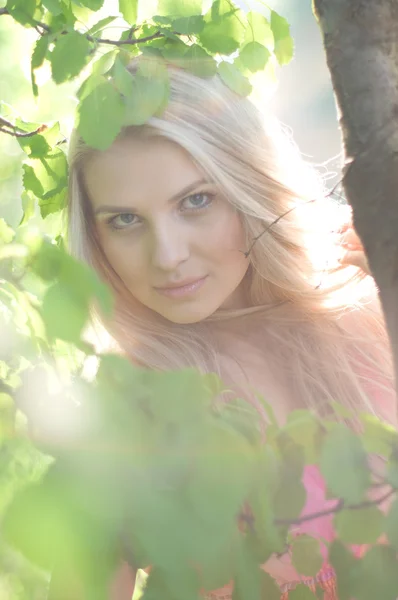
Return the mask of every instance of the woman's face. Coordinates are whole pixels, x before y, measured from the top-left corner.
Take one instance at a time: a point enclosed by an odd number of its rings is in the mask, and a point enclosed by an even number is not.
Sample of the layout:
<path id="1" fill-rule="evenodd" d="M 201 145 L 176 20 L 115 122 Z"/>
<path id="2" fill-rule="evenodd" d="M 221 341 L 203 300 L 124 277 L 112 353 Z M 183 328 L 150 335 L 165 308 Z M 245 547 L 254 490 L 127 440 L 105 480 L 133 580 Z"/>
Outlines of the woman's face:
<path id="1" fill-rule="evenodd" d="M 91 159 L 86 166 L 84 174 L 86 187 L 92 206 L 101 245 L 109 262 L 136 300 L 172 322 L 181 323 L 193 323 L 203 320 L 220 308 L 239 308 L 244 306 L 243 280 L 249 264 L 244 254 L 246 248 L 243 226 L 235 209 L 193 163 L 188 154 L 170 141 L 154 138 L 143 140 L 126 139 L 116 142 L 110 150 Z"/>

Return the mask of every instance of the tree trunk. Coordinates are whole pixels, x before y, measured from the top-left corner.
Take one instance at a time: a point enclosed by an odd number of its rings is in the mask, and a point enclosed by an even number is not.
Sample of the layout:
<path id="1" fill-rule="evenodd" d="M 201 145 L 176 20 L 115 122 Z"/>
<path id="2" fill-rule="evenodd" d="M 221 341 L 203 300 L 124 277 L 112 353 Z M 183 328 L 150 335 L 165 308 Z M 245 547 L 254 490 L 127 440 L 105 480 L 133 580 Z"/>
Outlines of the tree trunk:
<path id="1" fill-rule="evenodd" d="M 378 287 L 393 351 L 396 381 L 398 381 L 398 0 L 313 0 L 314 12 L 322 31 L 325 51 L 339 110 L 345 149 L 344 186 L 348 201 L 353 209 L 354 225 L 363 243 L 371 269 Z"/>

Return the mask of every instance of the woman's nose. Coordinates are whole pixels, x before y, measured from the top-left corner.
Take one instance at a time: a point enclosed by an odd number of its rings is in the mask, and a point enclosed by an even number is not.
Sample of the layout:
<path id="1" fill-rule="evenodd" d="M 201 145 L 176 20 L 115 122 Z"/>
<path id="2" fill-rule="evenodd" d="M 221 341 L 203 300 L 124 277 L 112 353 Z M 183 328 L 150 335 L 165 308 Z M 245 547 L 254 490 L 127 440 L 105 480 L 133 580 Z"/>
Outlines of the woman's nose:
<path id="1" fill-rule="evenodd" d="M 157 228 L 152 237 L 151 260 L 153 266 L 165 271 L 174 271 L 179 265 L 187 260 L 189 256 L 189 245 L 185 235 L 180 229 L 165 224 L 162 228 Z"/>

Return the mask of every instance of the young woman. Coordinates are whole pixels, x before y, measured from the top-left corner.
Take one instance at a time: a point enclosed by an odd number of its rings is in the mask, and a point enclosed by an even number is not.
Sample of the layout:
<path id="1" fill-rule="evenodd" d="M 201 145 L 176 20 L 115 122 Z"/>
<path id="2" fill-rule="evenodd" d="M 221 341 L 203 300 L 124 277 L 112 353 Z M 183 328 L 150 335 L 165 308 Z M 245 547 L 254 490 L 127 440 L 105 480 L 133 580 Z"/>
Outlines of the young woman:
<path id="1" fill-rule="evenodd" d="M 271 116 L 260 113 L 250 101 L 234 94 L 219 78 L 201 79 L 184 70 L 169 66 L 171 97 L 166 110 L 141 127 L 127 127 L 109 149 L 101 153 L 88 147 L 76 136 L 71 146 L 70 167 L 69 237 L 72 253 L 91 264 L 113 288 L 116 300 L 115 316 L 104 325 L 116 346 L 136 364 L 155 369 L 169 369 L 192 365 L 204 372 L 216 371 L 230 387 L 251 401 L 256 390 L 268 399 L 281 423 L 291 410 L 305 406 L 326 414 L 330 400 L 336 400 L 357 411 L 365 409 L 388 419 L 393 401 L 392 373 L 387 338 L 372 279 L 348 262 L 367 268 L 358 240 L 350 227 L 347 210 L 324 198 L 323 190 Z M 287 559 L 274 557 L 263 567 L 279 581 L 284 598 L 298 577 Z M 306 510 L 322 505 L 325 493 L 320 477 L 310 469 L 306 475 L 308 498 Z M 113 599 L 131 598 L 133 577 L 125 564 L 113 584 Z M 333 574 L 326 564 L 318 579 L 327 591 L 326 599 L 334 597 Z M 331 528 L 330 520 L 319 519 L 305 530 L 327 538 Z M 208 593 L 208 598 L 231 598 L 231 589 Z"/>

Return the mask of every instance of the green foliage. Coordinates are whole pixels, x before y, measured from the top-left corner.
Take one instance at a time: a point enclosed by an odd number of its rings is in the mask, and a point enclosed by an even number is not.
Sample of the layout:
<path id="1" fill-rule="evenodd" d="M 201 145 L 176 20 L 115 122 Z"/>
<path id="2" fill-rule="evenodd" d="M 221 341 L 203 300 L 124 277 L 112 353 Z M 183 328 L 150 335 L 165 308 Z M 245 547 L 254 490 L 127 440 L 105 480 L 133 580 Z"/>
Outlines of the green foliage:
<path id="1" fill-rule="evenodd" d="M 67 35 L 61 36 L 56 41 L 50 56 L 50 60 L 52 69 L 52 78 L 58 84 L 77 76 L 85 66 L 90 53 L 91 45 L 86 36 L 76 31 L 72 31 Z"/>
<path id="2" fill-rule="evenodd" d="M 242 63 L 248 70 L 252 72 L 261 71 L 265 66 L 268 60 L 271 55 L 269 51 L 266 47 L 259 43 L 254 41 L 255 42 L 250 42 L 244 46 L 240 53 L 240 59 Z"/>
<path id="3" fill-rule="evenodd" d="M 235 92 L 240 95 L 245 96 L 251 93 L 252 87 L 249 81 L 239 70 L 235 65 L 224 61 L 225 62 L 220 63 L 218 68 L 218 72 L 224 82 Z"/>
<path id="4" fill-rule="evenodd" d="M 334 525 L 338 533 L 341 540 L 349 544 L 375 544 L 383 532 L 384 526 L 384 516 L 378 507 L 374 506 L 354 510 L 344 510 L 338 513 L 334 519 Z M 363 526 L 366 522 L 366 527 Z"/>
<path id="5" fill-rule="evenodd" d="M 320 551 L 319 541 L 307 535 L 302 535 L 295 538 L 292 544 L 292 562 L 298 572 L 303 575 L 315 577 L 322 567 L 323 562 L 323 558 Z"/>
<path id="6" fill-rule="evenodd" d="M 135 24 L 137 19 L 138 0 L 119 0 L 119 10 L 126 22 L 130 24 Z"/>
<path id="7" fill-rule="evenodd" d="M 348 503 L 353 504 L 361 502 L 370 484 L 370 472 L 367 464 L 365 451 L 358 437 L 344 425 L 337 425 L 331 429 L 325 441 L 320 458 L 320 465 L 322 473 L 331 492 L 340 497 Z"/>
<path id="8" fill-rule="evenodd" d="M 124 107 L 121 96 L 112 84 L 108 81 L 104 79 L 83 99 L 79 108 L 79 117 L 78 130 L 84 141 L 89 145 L 100 150 L 106 149 L 112 142 L 121 130 L 124 119 Z"/>

